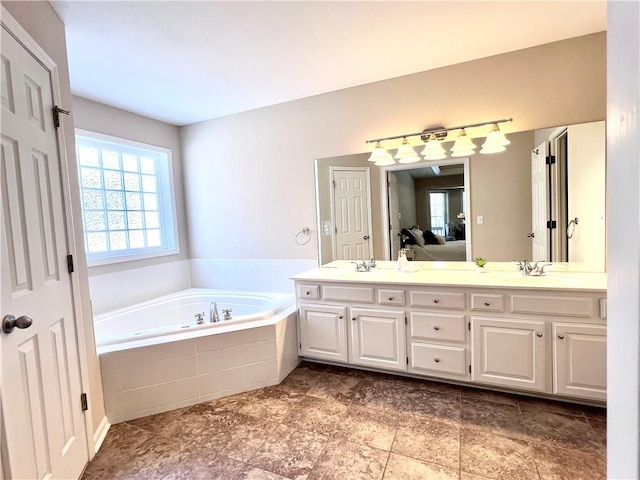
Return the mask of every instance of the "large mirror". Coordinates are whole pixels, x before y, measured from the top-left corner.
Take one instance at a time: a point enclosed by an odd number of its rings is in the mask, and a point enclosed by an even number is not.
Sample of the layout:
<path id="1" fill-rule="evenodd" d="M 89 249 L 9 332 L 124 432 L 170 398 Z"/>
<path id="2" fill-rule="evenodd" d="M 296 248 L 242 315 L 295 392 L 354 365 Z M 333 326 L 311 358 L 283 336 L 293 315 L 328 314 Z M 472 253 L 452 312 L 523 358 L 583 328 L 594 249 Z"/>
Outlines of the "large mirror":
<path id="1" fill-rule="evenodd" d="M 369 153 L 321 159 L 315 161 L 319 257 L 320 265 L 339 259 L 395 259 L 399 248 L 407 244 L 416 260 L 465 261 L 481 256 L 491 262 L 528 259 L 558 262 L 571 262 L 587 271 L 605 271 L 605 121 L 509 133 L 510 144 L 505 152 L 489 155 L 476 154 L 471 157 L 377 168 L 368 161 Z M 421 232 L 425 244 L 414 239 Z"/>

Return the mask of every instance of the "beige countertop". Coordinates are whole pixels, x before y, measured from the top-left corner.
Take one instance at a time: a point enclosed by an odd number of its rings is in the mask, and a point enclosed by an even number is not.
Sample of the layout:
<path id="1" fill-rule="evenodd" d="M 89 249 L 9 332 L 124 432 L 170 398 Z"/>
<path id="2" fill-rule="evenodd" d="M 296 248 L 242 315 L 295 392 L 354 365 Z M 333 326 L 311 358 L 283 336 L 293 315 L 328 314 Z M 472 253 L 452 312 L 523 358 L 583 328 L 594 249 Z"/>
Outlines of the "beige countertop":
<path id="1" fill-rule="evenodd" d="M 348 261 L 336 261 L 293 276 L 293 280 L 298 281 L 402 285 L 491 288 L 528 289 L 606 292 L 606 273 L 581 271 L 580 264 L 552 264 L 545 276 L 525 276 L 518 272 L 515 264 L 507 262 L 499 262 L 488 264 L 484 273 L 480 273 L 473 262 L 409 262 L 409 266 L 416 271 L 406 272 L 397 270 L 395 262 L 381 261 L 377 263 L 377 267 L 368 272 L 356 272 L 353 264 Z"/>

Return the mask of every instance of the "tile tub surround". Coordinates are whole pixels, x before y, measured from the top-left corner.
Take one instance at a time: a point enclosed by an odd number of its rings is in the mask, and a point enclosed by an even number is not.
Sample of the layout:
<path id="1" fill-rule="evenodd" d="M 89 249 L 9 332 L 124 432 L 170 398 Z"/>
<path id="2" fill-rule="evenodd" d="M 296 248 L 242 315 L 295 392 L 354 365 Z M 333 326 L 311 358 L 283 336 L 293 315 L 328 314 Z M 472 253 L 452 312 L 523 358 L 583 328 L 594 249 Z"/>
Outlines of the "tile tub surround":
<path id="1" fill-rule="evenodd" d="M 298 364 L 296 326 L 296 314 L 282 314 L 272 325 L 245 329 L 186 340 L 119 351 L 100 355 L 106 414 L 112 424 L 192 405 L 218 398 L 279 383 Z"/>
<path id="2" fill-rule="evenodd" d="M 468 388 L 459 386 L 303 362 L 280 384 L 118 424 L 111 428 L 101 449 L 88 467 L 83 480 L 122 478 L 261 480 L 332 480 L 519 479 L 548 480 L 605 479 L 605 431 L 606 413 L 603 409 Z"/>

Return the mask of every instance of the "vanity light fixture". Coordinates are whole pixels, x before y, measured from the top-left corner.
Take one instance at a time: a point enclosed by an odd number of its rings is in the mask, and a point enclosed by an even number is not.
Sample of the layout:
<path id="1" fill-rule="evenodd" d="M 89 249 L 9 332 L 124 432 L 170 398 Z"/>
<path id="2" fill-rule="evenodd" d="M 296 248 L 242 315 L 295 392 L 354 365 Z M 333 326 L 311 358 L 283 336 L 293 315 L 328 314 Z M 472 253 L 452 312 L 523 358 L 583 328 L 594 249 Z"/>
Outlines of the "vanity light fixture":
<path id="1" fill-rule="evenodd" d="M 409 144 L 406 138 L 403 138 L 402 144 L 400 145 L 394 158 L 398 159 L 398 163 L 405 164 L 417 162 L 421 160 L 419 156 L 415 151 L 413 147 Z"/>
<path id="2" fill-rule="evenodd" d="M 507 145 L 511 143 L 500 130 L 498 125 L 495 122 L 492 126 L 491 130 L 487 136 L 486 140 L 483 144 L 480 153 L 483 154 L 499 153 L 500 152 L 505 151 Z"/>
<path id="3" fill-rule="evenodd" d="M 462 128 L 451 149 L 451 157 L 466 157 L 475 154 L 475 150 L 477 147 L 469 137 L 468 137 L 464 128 Z"/>
<path id="4" fill-rule="evenodd" d="M 424 148 L 421 153 L 425 160 L 438 160 L 446 158 L 446 151 L 436 137 L 435 133 L 431 133 L 427 142 Z"/>
<path id="5" fill-rule="evenodd" d="M 395 162 L 389 153 L 382 147 L 380 142 L 378 141 L 375 146 L 374 150 L 368 160 L 370 162 L 375 162 L 375 165 L 380 166 L 385 166 L 395 164 Z"/>
<path id="6" fill-rule="evenodd" d="M 438 160 L 446 158 L 446 152 L 441 143 L 450 131 L 460 131 L 451 150 L 451 157 L 464 157 L 473 155 L 477 147 L 473 141 L 467 136 L 466 129 L 491 125 L 491 129 L 482 147 L 480 153 L 486 154 L 503 152 L 510 143 L 499 129 L 499 123 L 512 122 L 512 118 L 503 119 L 459 126 L 449 128 L 439 127 L 424 130 L 419 132 L 366 140 L 366 143 L 375 143 L 375 147 L 368 160 L 379 166 L 385 166 L 395 164 L 395 160 L 382 145 L 382 142 L 391 140 L 402 139 L 402 144 L 398 148 L 395 158 L 401 163 L 412 163 L 419 160 L 414 149 L 407 141 L 407 137 L 420 136 L 426 143 L 421 153 L 425 160 Z"/>

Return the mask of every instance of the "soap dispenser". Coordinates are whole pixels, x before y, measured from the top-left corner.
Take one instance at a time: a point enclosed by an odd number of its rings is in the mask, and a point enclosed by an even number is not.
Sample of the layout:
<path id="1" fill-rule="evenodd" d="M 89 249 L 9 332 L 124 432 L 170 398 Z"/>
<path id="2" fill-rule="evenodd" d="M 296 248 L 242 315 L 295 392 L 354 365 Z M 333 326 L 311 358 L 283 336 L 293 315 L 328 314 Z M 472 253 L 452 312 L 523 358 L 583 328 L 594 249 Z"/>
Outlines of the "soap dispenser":
<path id="1" fill-rule="evenodd" d="M 398 256 L 397 267 L 398 271 L 404 271 L 408 266 L 408 260 L 406 256 L 406 249 L 400 249 Z"/>

